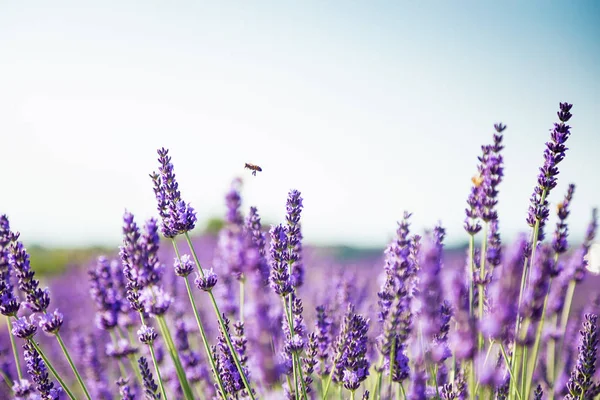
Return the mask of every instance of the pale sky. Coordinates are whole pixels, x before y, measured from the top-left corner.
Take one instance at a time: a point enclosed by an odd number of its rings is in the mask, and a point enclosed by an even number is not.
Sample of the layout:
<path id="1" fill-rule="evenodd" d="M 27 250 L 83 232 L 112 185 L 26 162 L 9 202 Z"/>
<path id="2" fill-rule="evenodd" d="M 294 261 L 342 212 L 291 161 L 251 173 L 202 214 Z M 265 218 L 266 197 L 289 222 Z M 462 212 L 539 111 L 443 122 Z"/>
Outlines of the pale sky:
<path id="1" fill-rule="evenodd" d="M 600 3 L 595 1 L 423 2 L 291 1 L 211 2 L 69 1 L 0 1 L 0 213 L 6 213 L 27 242 L 54 245 L 118 244 L 122 217 L 125 207 L 141 218 L 157 215 L 149 173 L 156 169 L 156 148 L 170 147 L 183 196 L 198 210 L 199 225 L 225 211 L 223 197 L 233 177 L 244 177 L 244 208 L 256 205 L 266 221 L 282 222 L 288 189 L 299 189 L 304 196 L 303 231 L 308 243 L 384 246 L 392 236 L 404 210 L 412 211 L 416 230 L 442 221 L 452 242 L 463 240 L 464 208 L 480 145 L 490 141 L 494 122 L 505 122 L 505 179 L 500 188 L 500 224 L 505 238 L 528 228 L 524 221 L 544 147 L 561 101 L 574 103 L 568 155 L 560 167 L 559 185 L 549 199 L 555 205 L 571 181 L 577 185 L 571 220 L 571 233 L 580 239 L 593 206 L 600 206 Z M 264 170 L 255 177 L 243 168 L 245 162 L 258 163 Z"/>

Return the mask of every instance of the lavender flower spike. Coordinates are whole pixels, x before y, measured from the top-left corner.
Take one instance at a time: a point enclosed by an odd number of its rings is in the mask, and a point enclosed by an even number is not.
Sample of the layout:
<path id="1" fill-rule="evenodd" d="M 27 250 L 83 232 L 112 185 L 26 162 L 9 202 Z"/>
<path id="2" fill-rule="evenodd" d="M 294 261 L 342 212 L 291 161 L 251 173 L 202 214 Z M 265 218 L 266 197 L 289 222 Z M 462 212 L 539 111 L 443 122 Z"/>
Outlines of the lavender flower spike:
<path id="1" fill-rule="evenodd" d="M 36 388 L 45 400 L 58 400 L 61 392 L 62 392 L 62 388 L 53 386 L 55 385 L 49 379 L 46 365 L 33 345 L 27 342 L 23 347 L 25 350 L 25 358 L 27 365 L 27 370 L 33 380 L 36 384 Z"/>
<path id="2" fill-rule="evenodd" d="M 292 273 L 291 277 L 292 281 L 292 285 L 296 288 L 302 286 L 304 279 L 304 268 L 302 260 L 302 237 L 300 223 L 300 215 L 303 207 L 301 193 L 297 190 L 291 190 L 288 195 L 288 198 L 286 206 L 287 215 L 286 216 L 287 226 L 286 231 L 288 238 L 288 252 L 289 256 L 288 263 L 292 263 Z"/>
<path id="3" fill-rule="evenodd" d="M 145 357 L 140 357 L 138 361 L 139 366 L 143 381 L 146 397 L 147 400 L 161 400 L 161 395 L 158 390 L 158 386 L 155 382 Z"/>
<path id="4" fill-rule="evenodd" d="M 583 398 L 587 398 L 588 391 L 595 391 L 598 385 L 592 382 L 596 369 L 596 357 L 598 345 L 597 318 L 598 319 L 597 315 L 593 314 L 586 314 L 583 328 L 580 332 L 581 336 L 581 342 L 579 348 L 579 354 L 576 366 L 572 373 L 567 385 L 570 394 L 564 398 L 569 400 Z"/>
<path id="5" fill-rule="evenodd" d="M 530 204 L 527 219 L 527 223 L 532 227 L 538 226 L 538 240 L 543 242 L 544 236 L 544 227 L 549 215 L 549 211 L 547 197 L 550 192 L 557 184 L 558 164 L 564 159 L 567 148 L 565 144 L 570 135 L 570 126 L 566 124 L 570 119 L 572 115 L 570 112 L 573 104 L 564 103 L 560 103 L 560 110 L 557 114 L 560 122 L 554 124 L 554 127 L 551 132 L 551 141 L 546 143 L 546 148 L 544 152 L 544 164 L 540 169 L 536 187 L 530 200 Z"/>
<path id="6" fill-rule="evenodd" d="M 189 203 L 186 203 L 182 200 L 176 179 L 173 166 L 167 149 L 162 148 L 157 151 L 159 156 L 158 160 L 160 164 L 159 173 L 154 172 L 150 175 L 154 184 L 154 191 L 158 206 L 159 214 L 162 220 L 162 232 L 165 237 L 169 238 L 173 238 L 179 234 L 183 234 L 193 229 L 197 220 L 196 213 Z"/>
<path id="7" fill-rule="evenodd" d="M 554 250 L 557 254 L 561 254 L 567 251 L 568 246 L 567 242 L 568 230 L 566 220 L 570 213 L 570 203 L 574 194 L 575 186 L 574 184 L 570 184 L 564 199 L 557 207 L 557 215 L 559 220 L 556 226 L 556 229 L 554 233 L 552 245 Z"/>

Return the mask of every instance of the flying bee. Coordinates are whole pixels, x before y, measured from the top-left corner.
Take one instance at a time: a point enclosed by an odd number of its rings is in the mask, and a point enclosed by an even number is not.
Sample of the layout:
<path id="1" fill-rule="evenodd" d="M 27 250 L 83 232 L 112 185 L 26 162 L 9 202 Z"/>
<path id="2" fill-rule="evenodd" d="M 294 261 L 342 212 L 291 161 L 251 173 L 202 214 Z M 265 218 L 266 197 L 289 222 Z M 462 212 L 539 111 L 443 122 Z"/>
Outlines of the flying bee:
<path id="1" fill-rule="evenodd" d="M 252 175 L 255 176 L 256 176 L 256 172 L 259 171 L 259 172 L 263 170 L 262 169 L 260 166 L 249 163 L 245 163 L 245 168 L 252 170 Z"/>

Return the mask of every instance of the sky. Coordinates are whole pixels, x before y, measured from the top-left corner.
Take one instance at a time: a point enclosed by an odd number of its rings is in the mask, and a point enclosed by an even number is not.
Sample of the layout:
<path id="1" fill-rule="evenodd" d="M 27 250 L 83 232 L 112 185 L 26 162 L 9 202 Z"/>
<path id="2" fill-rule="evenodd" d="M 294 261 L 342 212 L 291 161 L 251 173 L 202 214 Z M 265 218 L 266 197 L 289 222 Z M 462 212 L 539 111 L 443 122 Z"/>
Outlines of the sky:
<path id="1" fill-rule="evenodd" d="M 440 221 L 447 230 L 449 244 L 467 240 L 462 227 L 465 204 L 481 145 L 490 142 L 495 122 L 505 123 L 505 166 L 498 208 L 501 232 L 507 240 L 528 229 L 524 217 L 560 101 L 573 103 L 568 154 L 560 166 L 559 184 L 549 197 L 553 210 L 571 182 L 577 184 L 569 226 L 574 240 L 581 239 L 593 207 L 600 205 L 600 5 L 597 1 L 560 2 L 556 1 L 434 1 L 412 2 L 355 1 L 149 2 L 114 0 L 84 1 L 54 1 L 0 2 L 0 213 L 5 213 L 26 242 L 54 246 L 112 245 L 120 241 L 121 218 L 125 208 L 142 220 L 157 215 L 149 173 L 157 169 L 156 148 L 169 147 L 183 197 L 197 209 L 200 227 L 210 218 L 225 215 L 224 196 L 234 178 L 243 178 L 243 207 L 257 206 L 266 223 L 283 223 L 288 190 L 299 189 L 304 197 L 303 232 L 307 243 L 383 246 L 391 239 L 404 210 L 411 211 L 414 230 L 428 229 Z M 248 162 L 260 165 L 264 170 L 255 177 L 242 167 Z"/>

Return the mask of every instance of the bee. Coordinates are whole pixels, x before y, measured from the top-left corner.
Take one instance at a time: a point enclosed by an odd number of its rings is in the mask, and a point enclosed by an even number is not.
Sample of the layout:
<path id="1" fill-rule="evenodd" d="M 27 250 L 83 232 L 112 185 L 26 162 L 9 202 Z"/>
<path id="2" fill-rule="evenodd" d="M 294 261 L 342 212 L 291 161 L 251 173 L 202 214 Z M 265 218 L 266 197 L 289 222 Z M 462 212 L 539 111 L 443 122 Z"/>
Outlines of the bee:
<path id="1" fill-rule="evenodd" d="M 252 170 L 252 175 L 255 176 L 256 176 L 256 172 L 259 171 L 259 172 L 263 170 L 262 169 L 260 166 L 249 163 L 245 163 L 245 168 Z"/>

